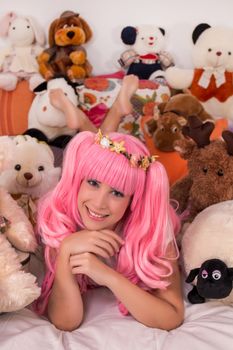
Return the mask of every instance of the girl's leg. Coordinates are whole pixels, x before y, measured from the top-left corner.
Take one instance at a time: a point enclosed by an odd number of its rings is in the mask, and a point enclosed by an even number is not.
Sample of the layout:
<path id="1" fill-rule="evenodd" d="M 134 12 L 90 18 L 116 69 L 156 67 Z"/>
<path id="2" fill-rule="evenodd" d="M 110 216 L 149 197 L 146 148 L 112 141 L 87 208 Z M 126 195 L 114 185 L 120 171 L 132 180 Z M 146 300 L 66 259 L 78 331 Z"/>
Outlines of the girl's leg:
<path id="1" fill-rule="evenodd" d="M 129 75 L 124 77 L 122 81 L 122 85 L 117 97 L 109 111 L 103 122 L 101 126 L 101 131 L 102 129 L 103 133 L 109 132 L 116 131 L 121 121 L 122 117 L 132 112 L 132 105 L 130 101 L 130 100 L 132 96 L 138 88 L 139 80 L 137 76 L 133 75 Z"/>

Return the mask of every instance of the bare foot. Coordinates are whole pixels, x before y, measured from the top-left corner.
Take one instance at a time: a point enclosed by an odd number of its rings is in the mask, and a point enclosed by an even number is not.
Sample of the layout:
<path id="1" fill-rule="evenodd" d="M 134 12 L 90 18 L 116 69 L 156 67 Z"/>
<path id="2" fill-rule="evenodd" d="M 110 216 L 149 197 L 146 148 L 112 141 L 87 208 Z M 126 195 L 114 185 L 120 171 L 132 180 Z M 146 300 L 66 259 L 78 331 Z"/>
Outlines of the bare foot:
<path id="1" fill-rule="evenodd" d="M 122 85 L 118 95 L 115 101 L 114 102 L 114 106 L 118 111 L 118 113 L 122 116 L 129 115 L 132 111 L 132 105 L 130 101 L 131 98 L 137 89 L 138 89 L 139 81 L 138 77 L 134 75 L 128 75 L 124 77 L 122 81 Z"/>

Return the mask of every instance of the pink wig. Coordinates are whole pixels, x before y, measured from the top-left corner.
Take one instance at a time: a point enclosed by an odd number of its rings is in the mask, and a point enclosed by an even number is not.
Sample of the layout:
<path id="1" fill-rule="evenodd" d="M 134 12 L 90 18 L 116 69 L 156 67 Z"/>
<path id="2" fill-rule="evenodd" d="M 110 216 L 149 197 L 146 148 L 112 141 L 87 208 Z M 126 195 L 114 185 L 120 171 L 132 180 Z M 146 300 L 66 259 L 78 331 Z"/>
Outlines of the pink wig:
<path id="1" fill-rule="evenodd" d="M 172 268 L 169 259 L 177 259 L 178 251 L 175 244 L 174 231 L 178 231 L 180 227 L 179 221 L 169 203 L 169 182 L 163 166 L 156 160 L 146 171 L 140 168 L 132 167 L 126 157 L 103 148 L 95 142 L 95 134 L 88 132 L 82 132 L 73 138 L 66 149 L 61 180 L 54 189 L 39 203 L 38 226 L 38 232 L 45 246 L 45 257 L 48 270 L 42 286 L 42 293 L 36 304 L 37 313 L 44 313 L 53 282 L 54 276 L 55 257 L 51 253 L 51 248 L 58 249 L 62 240 L 67 236 L 83 227 L 77 208 L 77 198 L 80 186 L 83 180 L 92 178 L 105 183 L 127 195 L 132 195 L 132 201 L 121 223 L 123 228 L 123 236 L 125 243 L 118 254 L 117 270 L 133 283 L 138 284 L 144 289 L 149 290 L 158 288 L 165 289 L 168 285 L 166 278 L 172 274 Z M 119 141 L 124 140 L 124 144 L 128 153 L 145 156 L 150 154 L 145 146 L 138 140 L 132 136 L 115 133 L 108 134 L 112 140 Z M 81 292 L 86 290 L 88 283 L 86 276 L 77 275 Z M 175 246 L 177 254 L 173 258 L 165 256 L 171 243 Z M 120 303 L 120 309 L 122 313 L 126 314 L 128 310 Z"/>

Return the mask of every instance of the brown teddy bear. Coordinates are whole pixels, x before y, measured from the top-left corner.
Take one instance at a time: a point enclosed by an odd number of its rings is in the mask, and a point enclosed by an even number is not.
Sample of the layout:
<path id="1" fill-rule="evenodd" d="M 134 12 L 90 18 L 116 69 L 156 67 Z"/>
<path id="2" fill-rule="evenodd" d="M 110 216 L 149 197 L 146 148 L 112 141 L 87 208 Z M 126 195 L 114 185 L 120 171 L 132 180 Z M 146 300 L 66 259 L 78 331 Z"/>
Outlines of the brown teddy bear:
<path id="1" fill-rule="evenodd" d="M 182 127 L 187 124 L 188 116 L 196 116 L 204 121 L 208 120 L 212 120 L 212 118 L 204 109 L 200 102 L 193 96 L 189 94 L 184 94 L 180 93 L 170 98 L 168 102 L 160 103 L 154 111 L 154 115 L 153 119 L 149 120 L 147 123 L 148 132 L 152 135 L 155 146 L 160 150 L 164 152 L 170 152 L 174 151 L 173 143 L 177 140 L 185 138 L 182 133 Z"/>
<path id="2" fill-rule="evenodd" d="M 197 117 L 189 117 L 189 126 L 183 127 L 183 133 L 187 138 L 176 141 L 174 147 L 178 151 L 182 158 L 187 159 L 188 175 L 177 181 L 171 188 L 171 198 L 176 200 L 179 204 L 179 212 L 182 213 L 187 209 L 187 217 L 185 221 L 191 222 L 196 216 L 200 212 L 211 205 L 224 201 L 233 199 L 233 133 L 228 130 L 223 131 L 222 135 L 223 139 L 218 139 L 210 141 L 210 137 L 215 125 L 211 122 L 202 123 Z"/>
<path id="3" fill-rule="evenodd" d="M 66 11 L 61 14 L 60 18 L 54 20 L 51 24 L 49 30 L 49 48 L 45 50 L 38 56 L 39 70 L 42 76 L 47 80 L 59 75 L 65 76 L 71 80 L 80 79 L 90 76 L 93 67 L 88 63 L 86 52 L 82 45 L 90 40 L 92 36 L 92 32 L 87 22 L 76 13 L 70 11 Z"/>

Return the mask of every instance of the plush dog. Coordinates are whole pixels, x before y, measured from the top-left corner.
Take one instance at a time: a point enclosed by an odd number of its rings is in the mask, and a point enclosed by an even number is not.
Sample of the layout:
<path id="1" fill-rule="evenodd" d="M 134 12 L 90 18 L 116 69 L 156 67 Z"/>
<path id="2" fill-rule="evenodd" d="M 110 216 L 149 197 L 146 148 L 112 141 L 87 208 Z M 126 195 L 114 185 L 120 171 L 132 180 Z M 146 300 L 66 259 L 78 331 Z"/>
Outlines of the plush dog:
<path id="1" fill-rule="evenodd" d="M 30 80 L 29 81 L 31 91 L 41 80 L 39 73 L 39 69 L 36 57 L 43 51 L 45 42 L 45 35 L 43 30 L 34 18 L 27 16 L 17 16 L 14 12 L 10 12 L 3 17 L 0 21 L 0 36 L 9 39 L 10 45 L 0 51 L 0 88 L 7 90 L 14 90 L 18 81 L 22 79 Z"/>
<path id="2" fill-rule="evenodd" d="M 64 11 L 60 17 L 52 22 L 49 29 L 49 48 L 38 56 L 39 70 L 43 77 L 47 80 L 52 78 L 58 74 L 65 76 L 72 80 L 79 79 L 83 79 L 91 75 L 92 68 L 87 58 L 86 51 L 82 45 L 88 42 L 92 36 L 92 32 L 86 21 L 76 13 L 69 11 Z"/>
<path id="3" fill-rule="evenodd" d="M 26 306 L 38 297 L 40 293 L 40 289 L 35 282 L 36 278 L 31 273 L 26 273 L 22 270 L 21 259 L 23 253 L 19 254 L 19 251 L 26 253 L 35 251 L 37 246 L 33 231 L 32 226 L 23 211 L 2 186 L 0 189 L 0 312 L 9 312 L 18 310 Z M 10 138 L 4 137 L 0 137 L 0 169 L 3 169 L 9 165 L 15 149 L 13 142 Z"/>
<path id="4" fill-rule="evenodd" d="M 170 152 L 174 151 L 174 142 L 184 138 L 182 131 L 183 126 L 187 124 L 188 118 L 190 116 L 196 116 L 203 121 L 211 120 L 214 122 L 210 114 L 205 111 L 201 103 L 193 96 L 189 94 L 177 94 L 172 97 L 166 102 L 160 103 L 154 110 L 154 115 L 152 119 L 147 122 L 147 127 L 150 134 L 153 138 L 154 143 L 156 147 L 160 150 L 164 152 Z"/>
<path id="5" fill-rule="evenodd" d="M 60 167 L 54 167 L 54 156 L 52 151 L 48 145 L 29 136 L 21 136 L 21 135 L 14 138 L 15 149 L 13 157 L 8 168 L 0 174 L 0 185 L 6 189 L 24 210 L 33 225 L 35 225 L 36 219 L 37 200 L 56 185 L 59 179 L 61 170 Z"/>

